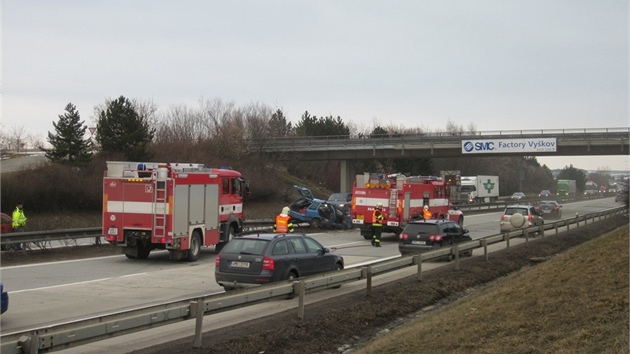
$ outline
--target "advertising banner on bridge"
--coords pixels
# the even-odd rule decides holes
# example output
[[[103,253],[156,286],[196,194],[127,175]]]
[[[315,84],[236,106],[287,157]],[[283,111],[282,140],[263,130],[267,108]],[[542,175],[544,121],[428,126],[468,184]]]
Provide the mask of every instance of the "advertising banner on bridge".
[[[462,140],[462,154],[496,153],[519,153],[542,152],[557,152],[557,138],[532,138],[530,139],[491,139],[469,140]]]

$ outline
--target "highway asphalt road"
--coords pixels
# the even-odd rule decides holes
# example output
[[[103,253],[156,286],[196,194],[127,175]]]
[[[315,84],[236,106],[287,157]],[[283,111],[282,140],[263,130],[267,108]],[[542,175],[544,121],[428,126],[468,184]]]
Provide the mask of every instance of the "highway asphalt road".
[[[37,166],[37,165],[45,163],[47,160],[43,153],[34,153],[30,154],[25,154],[24,156],[16,157],[8,159],[2,159],[0,162],[0,169],[1,173],[5,173],[18,171]]]
[[[215,251],[211,248],[204,249],[199,261],[192,263],[169,261],[167,251],[153,252],[148,260],[131,260],[122,255],[98,258],[1,268],[2,281],[10,293],[10,309],[2,317],[2,330],[4,334],[76,319],[100,315],[114,311],[179,299],[205,295],[224,291],[216,283],[213,278]],[[399,256],[396,235],[384,234],[382,248],[374,248],[354,230],[309,234],[344,257],[347,267],[355,267]],[[204,319],[204,330],[208,330],[217,323],[218,316],[226,318],[219,323],[227,325],[235,318],[242,319],[275,311],[282,311],[288,306],[295,306],[295,301],[279,301],[252,306],[238,314],[232,311]],[[474,238],[478,238],[499,233],[499,212],[466,216],[465,226]],[[575,217],[576,213],[583,214],[600,211],[618,206],[611,197],[590,201],[563,205],[563,218]],[[308,296],[308,301],[316,301],[320,297],[330,297],[366,287],[361,281],[337,289],[319,292]],[[125,342],[124,337],[117,337],[115,342],[103,341],[91,344],[90,352],[97,352],[102,345],[102,351],[112,353],[111,344]],[[405,275],[413,274],[416,270],[409,268],[375,278],[374,285]],[[180,323],[186,335],[193,335],[194,320]],[[140,347],[150,345],[138,339],[148,335],[142,331],[131,341]],[[431,262],[422,268],[427,270],[445,264],[444,262]],[[83,352],[87,347],[83,346],[63,352]],[[504,248],[501,244],[491,245],[490,250]],[[151,335],[151,345],[155,345],[155,336]],[[160,334],[161,339],[168,340],[168,335]],[[483,251],[476,251],[475,256],[481,256]],[[177,335],[175,330],[169,330],[170,335]],[[512,240],[514,244],[523,240]]]

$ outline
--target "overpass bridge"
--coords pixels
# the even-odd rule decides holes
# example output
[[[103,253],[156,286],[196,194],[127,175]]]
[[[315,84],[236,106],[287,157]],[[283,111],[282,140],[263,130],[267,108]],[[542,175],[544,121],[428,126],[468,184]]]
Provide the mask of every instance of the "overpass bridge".
[[[278,160],[322,161],[329,160],[337,160],[341,162],[341,191],[350,191],[355,174],[349,161],[364,159],[404,159],[476,156],[585,156],[630,155],[629,148],[630,128],[626,127],[613,128],[555,129],[488,131],[469,133],[455,133],[443,132],[420,134],[408,134],[374,135],[368,137],[346,136],[299,136],[249,140],[248,152],[269,155]]]

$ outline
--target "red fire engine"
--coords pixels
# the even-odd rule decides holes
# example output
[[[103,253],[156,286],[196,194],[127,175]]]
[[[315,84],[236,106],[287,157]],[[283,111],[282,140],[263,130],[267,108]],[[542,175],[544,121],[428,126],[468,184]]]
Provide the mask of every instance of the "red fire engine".
[[[362,175],[357,175],[354,182],[351,212],[353,224],[359,227],[362,235],[365,239],[372,239],[371,231],[372,217],[375,206],[380,202],[383,207],[383,212],[386,217],[386,222],[383,226],[383,232],[388,232],[400,234],[405,225],[411,220],[423,218],[423,207],[427,205],[432,214],[434,219],[447,218],[455,221],[463,225],[464,217],[462,212],[453,208],[450,202],[449,190],[448,186],[441,178],[422,176],[408,177],[401,174],[384,174],[366,173]]]
[[[103,183],[103,235],[108,242],[121,246],[124,254],[129,258],[146,259],[152,249],[165,249],[169,251],[171,259],[179,260],[196,261],[199,257],[201,246],[214,246],[217,252],[236,234],[242,231],[244,194],[249,193],[249,186],[239,172],[226,168],[211,168],[201,164],[177,163],[108,162]]]

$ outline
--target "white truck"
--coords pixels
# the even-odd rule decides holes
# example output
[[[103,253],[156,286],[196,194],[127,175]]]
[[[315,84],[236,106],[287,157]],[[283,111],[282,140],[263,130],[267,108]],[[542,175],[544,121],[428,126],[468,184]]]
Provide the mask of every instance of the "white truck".
[[[469,203],[485,203],[496,202],[499,196],[499,176],[479,175],[477,176],[462,176],[460,180],[460,185],[461,201]]]

